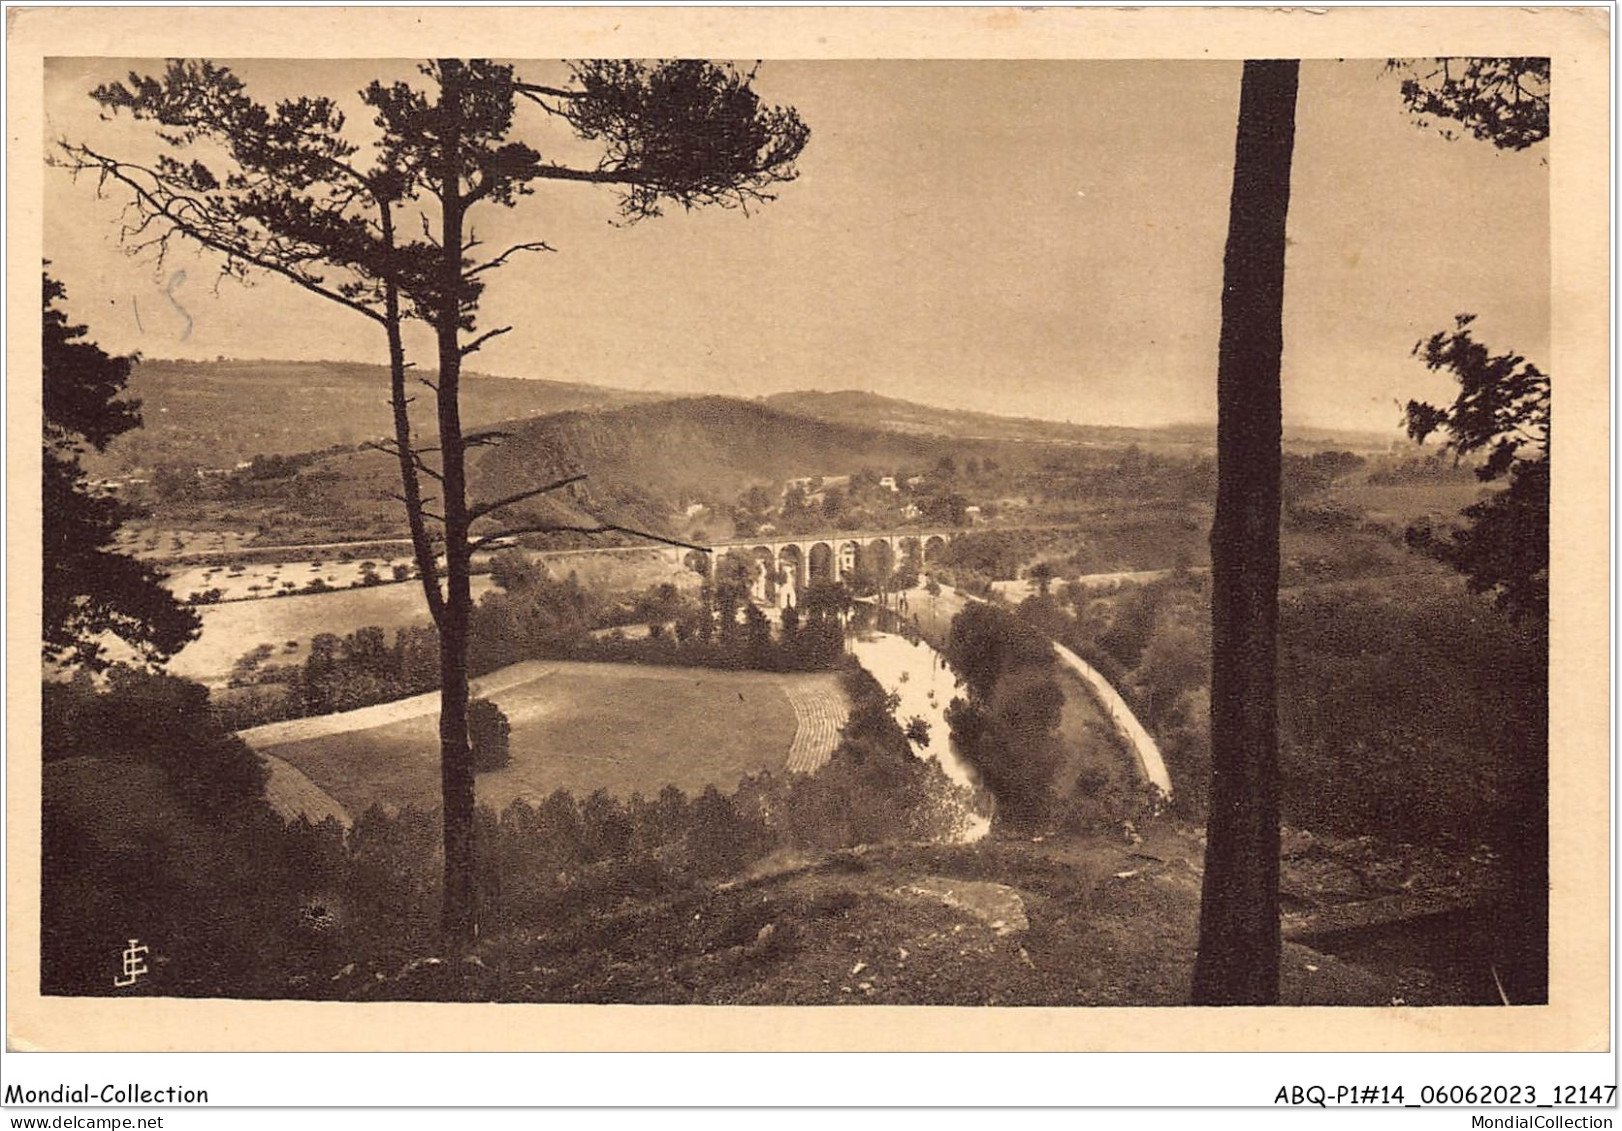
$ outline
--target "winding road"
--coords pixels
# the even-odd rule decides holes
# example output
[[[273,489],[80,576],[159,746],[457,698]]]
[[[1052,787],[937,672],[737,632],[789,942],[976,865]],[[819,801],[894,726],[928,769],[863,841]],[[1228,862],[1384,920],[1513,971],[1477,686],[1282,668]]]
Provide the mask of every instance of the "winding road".
[[[1060,661],[1086,683],[1134,754],[1144,778],[1169,799],[1172,793],[1172,784],[1163,759],[1153,738],[1137,719],[1119,692],[1093,667],[1067,648],[1055,643],[1053,648]]]

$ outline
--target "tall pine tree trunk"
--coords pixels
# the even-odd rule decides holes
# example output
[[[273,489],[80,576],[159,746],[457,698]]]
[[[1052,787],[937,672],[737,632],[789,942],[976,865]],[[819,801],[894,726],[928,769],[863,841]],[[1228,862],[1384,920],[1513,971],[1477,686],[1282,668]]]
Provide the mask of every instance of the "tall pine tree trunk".
[[[436,630],[443,618],[443,604],[432,542],[427,529],[409,413],[410,400],[406,392],[406,365],[402,329],[403,318],[400,301],[400,289],[393,263],[385,284],[385,327],[390,362],[391,406],[395,435],[396,454],[401,469],[402,497],[420,582]],[[381,232],[385,252],[392,260],[396,253],[392,203],[386,199],[379,201]]]
[[[1298,62],[1271,60],[1244,63],[1223,289],[1218,378],[1218,495],[1212,534],[1212,774],[1198,948],[1192,996],[1195,1004],[1268,1004],[1278,1000],[1280,948],[1279,897],[1279,784],[1276,684],[1278,608],[1281,411],[1282,306]]]
[[[465,199],[461,188],[462,80],[460,64],[448,59],[442,63],[440,111],[443,117],[438,168],[442,213],[439,309],[435,323],[438,352],[437,405],[442,462],[443,512],[446,543],[446,592],[440,631],[441,685],[440,737],[445,860],[442,927],[448,940],[465,944],[477,936],[474,828],[475,802],[474,773],[468,730],[469,693],[466,648],[471,604],[469,518],[466,493],[465,450],[459,412],[460,337]]]

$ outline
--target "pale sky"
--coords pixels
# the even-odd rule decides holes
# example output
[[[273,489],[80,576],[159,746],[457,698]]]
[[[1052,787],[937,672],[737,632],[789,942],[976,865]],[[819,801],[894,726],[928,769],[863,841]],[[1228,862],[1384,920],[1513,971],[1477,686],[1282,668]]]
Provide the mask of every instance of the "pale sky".
[[[489,245],[540,237],[559,250],[490,274],[480,325],[516,325],[468,362],[480,372],[679,392],[753,396],[795,389],[858,389],[949,406],[1107,425],[1213,421],[1218,318],[1240,67],[1236,62],[765,61],[755,85],[767,101],[795,105],[812,131],[797,180],[759,210],[676,213],[629,228],[615,227],[612,192],[578,184],[545,184],[510,211],[486,206],[472,221]],[[1298,106],[1285,313],[1285,415],[1290,424],[1396,430],[1400,401],[1447,397],[1451,386],[1410,358],[1413,344],[1465,312],[1478,313],[1477,338],[1546,366],[1549,335],[1548,171],[1545,145],[1519,155],[1417,129],[1380,61],[1304,62]],[[213,260],[185,252],[163,270],[119,251],[116,202],[52,169],[47,173],[45,252],[70,293],[70,311],[105,349],[164,357],[384,361],[382,334],[371,322],[276,281],[215,286]],[[47,70],[47,132],[144,155],[143,127],[100,121],[86,91],[132,65],[104,60],[54,60]],[[353,94],[370,77],[408,77],[410,66],[385,62],[236,62],[251,94],[270,99],[301,91],[339,96],[361,124],[370,116]],[[539,110],[521,110],[518,135],[548,155],[580,152]],[[432,358],[422,330],[410,342],[425,366]],[[520,73],[555,76],[556,64],[538,63]]]

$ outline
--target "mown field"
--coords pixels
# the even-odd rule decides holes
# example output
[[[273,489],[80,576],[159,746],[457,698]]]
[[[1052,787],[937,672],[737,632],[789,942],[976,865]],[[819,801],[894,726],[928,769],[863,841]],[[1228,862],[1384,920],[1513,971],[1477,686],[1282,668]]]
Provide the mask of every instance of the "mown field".
[[[520,798],[536,804],[559,788],[583,796],[600,789],[624,799],[635,791],[651,798],[669,783],[691,794],[713,784],[728,793],[744,775],[761,770],[785,772],[798,727],[787,687],[837,713],[844,705],[836,674],[779,674],[560,662],[538,665],[536,677],[490,694],[511,721],[511,764],[478,777],[478,801],[499,810]],[[435,807],[440,801],[437,707],[432,696],[414,701],[416,714],[360,729],[255,747],[292,764],[356,817],[372,805]]]

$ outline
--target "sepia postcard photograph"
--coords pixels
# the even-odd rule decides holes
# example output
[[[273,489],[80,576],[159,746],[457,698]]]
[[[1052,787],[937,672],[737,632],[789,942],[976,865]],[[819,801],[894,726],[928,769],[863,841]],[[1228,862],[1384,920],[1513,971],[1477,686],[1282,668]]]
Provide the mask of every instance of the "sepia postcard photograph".
[[[9,10],[7,1032],[13,1050],[987,1049],[1604,1050],[1610,1018],[1608,12],[1603,9],[1360,9],[15,9]]]

